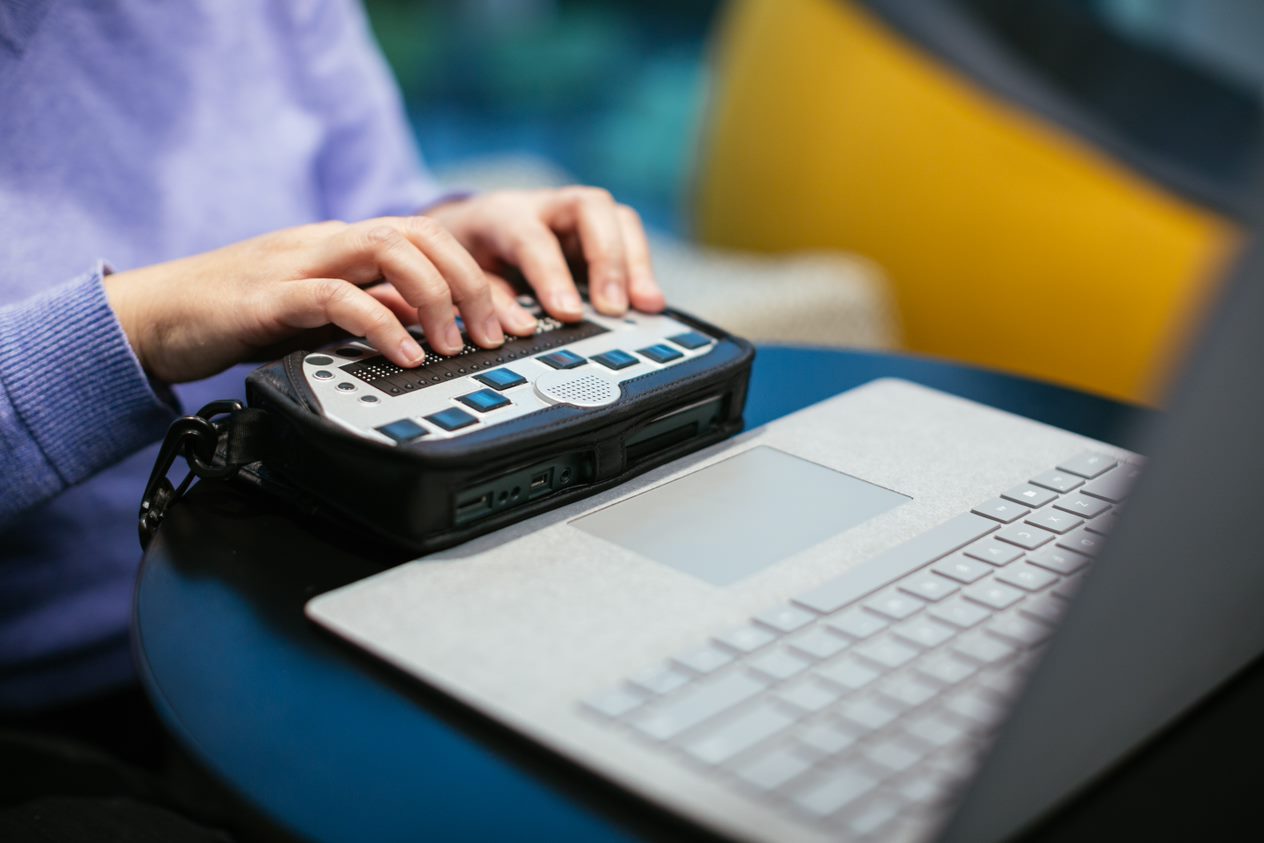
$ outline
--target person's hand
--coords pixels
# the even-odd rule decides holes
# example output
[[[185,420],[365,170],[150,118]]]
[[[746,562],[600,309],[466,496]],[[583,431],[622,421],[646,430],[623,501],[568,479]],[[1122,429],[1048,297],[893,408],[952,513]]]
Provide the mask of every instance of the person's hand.
[[[567,322],[581,318],[581,303],[566,259],[582,260],[587,268],[590,300],[597,311],[610,315],[622,315],[630,305],[639,310],[656,313],[664,308],[664,297],[654,279],[645,232],[635,210],[617,203],[606,190],[590,187],[569,187],[558,189],[492,192],[440,206],[427,212],[445,225],[489,274],[497,307],[507,318],[513,315],[513,289],[499,274],[505,265],[517,266],[548,313]]]
[[[302,332],[333,324],[352,334],[364,336],[390,360],[406,368],[420,364],[424,352],[403,325],[419,322],[436,352],[455,355],[465,346],[455,323],[455,308],[459,308],[472,341],[491,348],[504,343],[503,327],[524,336],[535,329],[536,320],[511,300],[496,304],[486,275],[463,246],[435,218],[419,217],[374,219],[354,224],[328,222],[287,229],[196,256],[107,276],[104,282],[107,298],[142,365],[151,376],[172,384],[206,377],[243,360],[256,359]]]

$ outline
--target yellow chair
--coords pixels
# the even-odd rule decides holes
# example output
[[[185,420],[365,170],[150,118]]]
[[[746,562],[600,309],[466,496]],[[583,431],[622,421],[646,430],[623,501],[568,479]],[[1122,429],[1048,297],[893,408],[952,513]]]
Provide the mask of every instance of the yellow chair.
[[[881,264],[893,284],[907,349],[1033,376],[1124,399],[1155,402],[1165,377],[1240,237],[1231,217],[1179,195],[1051,121],[1014,105],[914,44],[858,3],[839,0],[746,0],[732,4],[720,28],[715,59],[716,79],[696,187],[696,234],[707,244],[772,251],[831,248],[859,253]]]

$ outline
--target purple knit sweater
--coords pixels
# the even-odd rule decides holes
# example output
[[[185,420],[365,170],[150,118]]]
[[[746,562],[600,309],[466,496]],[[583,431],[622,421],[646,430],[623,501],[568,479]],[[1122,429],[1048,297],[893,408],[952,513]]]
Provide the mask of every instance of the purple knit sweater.
[[[81,697],[129,681],[127,626],[139,550],[135,532],[138,502],[158,441],[173,413],[148,383],[104,298],[100,278],[105,266],[123,270],[200,252],[275,229],[323,219],[411,213],[435,199],[437,191],[420,164],[392,82],[353,0],[188,0],[176,3],[130,0],[4,0],[0,5],[0,474],[0,710],[28,708]],[[195,409],[208,399],[240,395],[243,370],[174,390],[183,406]]]

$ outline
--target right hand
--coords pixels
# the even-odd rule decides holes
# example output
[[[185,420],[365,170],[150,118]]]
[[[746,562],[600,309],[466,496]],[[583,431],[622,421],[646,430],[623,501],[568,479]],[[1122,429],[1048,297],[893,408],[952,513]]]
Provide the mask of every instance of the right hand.
[[[331,324],[368,340],[391,361],[408,368],[420,364],[424,352],[403,325],[419,322],[430,344],[441,354],[457,354],[464,344],[454,320],[458,307],[473,342],[491,348],[504,343],[504,331],[526,336],[534,331],[537,321],[500,287],[493,288],[477,263],[440,223],[426,216],[375,219],[353,224],[325,222],[280,231],[199,255],[106,276],[106,296],[146,372],[167,384],[201,379],[242,361],[254,359],[303,332]]]

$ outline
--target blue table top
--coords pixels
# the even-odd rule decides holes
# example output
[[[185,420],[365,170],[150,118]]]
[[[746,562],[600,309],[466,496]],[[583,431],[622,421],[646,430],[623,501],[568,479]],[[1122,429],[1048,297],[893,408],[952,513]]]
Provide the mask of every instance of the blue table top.
[[[352,651],[304,620],[301,606],[313,595],[378,570],[338,535],[316,535],[255,498],[223,485],[203,484],[174,508],[146,556],[135,596],[134,642],[144,684],[166,724],[204,764],[275,822],[305,838],[322,841],[413,840],[423,835],[446,840],[483,840],[511,836],[520,840],[614,839],[663,836],[681,828],[676,822],[431,691]],[[1145,412],[1104,399],[1033,381],[932,360],[876,353],[762,346],[753,373],[747,409],[748,426],[758,425],[878,377],[901,377],[1104,440],[1136,446],[1135,431]]]

